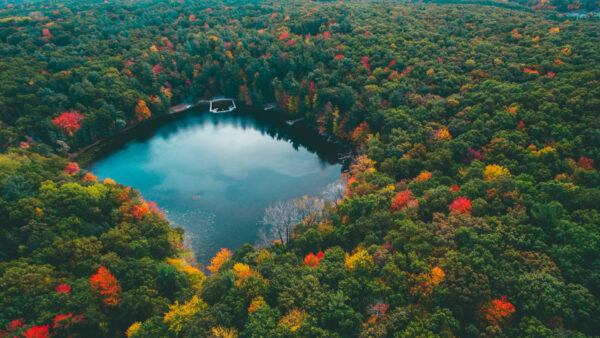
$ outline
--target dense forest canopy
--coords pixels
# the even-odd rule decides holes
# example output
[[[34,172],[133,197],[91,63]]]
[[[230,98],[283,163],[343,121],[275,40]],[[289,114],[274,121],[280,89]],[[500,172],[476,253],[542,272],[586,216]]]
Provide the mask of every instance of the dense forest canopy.
[[[543,1],[539,3],[405,3],[381,1],[317,2],[291,0],[255,2],[231,1],[82,1],[10,3],[0,11],[0,337],[98,336],[159,337],[253,337],[590,336],[600,333],[600,117],[600,19],[567,20],[557,10],[596,8],[592,1]],[[359,154],[345,177],[346,191],[342,199],[316,218],[299,223],[287,243],[278,242],[267,248],[222,249],[208,267],[199,267],[183,245],[183,230],[171,228],[158,207],[133,190],[107,178],[102,182],[67,157],[70,153],[168,112],[171,105],[224,94],[253,107],[275,102],[281,114],[304,118],[322,133],[350,142]]]

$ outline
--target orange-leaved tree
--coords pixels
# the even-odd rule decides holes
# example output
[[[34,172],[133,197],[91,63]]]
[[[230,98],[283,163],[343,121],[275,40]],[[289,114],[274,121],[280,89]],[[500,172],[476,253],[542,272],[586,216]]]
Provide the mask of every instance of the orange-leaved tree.
[[[92,289],[102,297],[105,304],[109,306],[116,306],[120,302],[120,298],[121,288],[116,278],[107,268],[103,267],[99,267],[98,272],[90,277],[90,282]]]
[[[215,256],[211,261],[210,265],[206,268],[213,274],[217,273],[223,264],[229,260],[232,254],[231,251],[225,248],[222,248]]]
[[[136,117],[139,122],[143,121],[151,116],[151,112],[147,106],[146,102],[143,100],[139,100],[138,103],[135,108]]]
[[[433,175],[429,172],[425,171],[421,173],[414,178],[414,181],[425,181],[429,180],[432,176]]]
[[[94,174],[87,172],[82,179],[83,182],[92,181],[92,182],[96,182],[98,180],[96,176]]]
[[[312,253],[312,252],[306,255],[304,259],[304,263],[305,265],[310,267],[314,267],[318,266],[320,259],[324,257],[324,253],[321,251],[319,251],[316,255]]]
[[[150,212],[150,208],[148,204],[145,201],[140,204],[134,204],[131,209],[131,213],[135,218],[139,220],[143,219],[144,216]]]
[[[362,144],[366,142],[368,138],[372,133],[370,127],[367,122],[363,122],[353,130],[352,136],[352,140],[357,144]]]
[[[403,210],[411,206],[417,206],[418,202],[413,199],[413,193],[409,190],[405,190],[398,192],[392,201],[390,211],[394,211]]]

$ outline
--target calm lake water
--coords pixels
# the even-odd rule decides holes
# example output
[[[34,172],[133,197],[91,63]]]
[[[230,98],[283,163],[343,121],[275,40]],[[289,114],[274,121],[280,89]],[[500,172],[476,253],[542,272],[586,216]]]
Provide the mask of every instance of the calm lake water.
[[[255,244],[265,207],[277,201],[300,197],[304,195],[319,196],[328,184],[340,179],[342,166],[338,160],[342,151],[341,147],[328,143],[312,130],[300,124],[288,127],[283,120],[273,121],[273,114],[260,111],[251,114],[234,113],[224,114],[212,114],[205,112],[189,112],[178,118],[146,131],[139,131],[92,164],[88,169],[102,179],[109,177],[121,183],[138,189],[146,200],[155,201],[173,224],[182,226],[186,231],[188,243],[201,263],[206,263],[222,247],[233,249],[241,247],[245,243]]]

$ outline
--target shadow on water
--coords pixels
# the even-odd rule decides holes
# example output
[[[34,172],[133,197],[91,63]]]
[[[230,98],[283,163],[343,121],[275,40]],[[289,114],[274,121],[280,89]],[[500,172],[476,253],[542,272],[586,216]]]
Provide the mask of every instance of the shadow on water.
[[[192,108],[180,114],[163,116],[143,124],[122,134],[118,134],[93,150],[93,158],[92,163],[99,161],[122,148],[131,141],[144,142],[158,136],[165,138],[178,133],[182,129],[209,121],[215,126],[223,124],[239,127],[245,130],[249,128],[260,131],[264,135],[268,135],[274,139],[289,142],[296,151],[302,146],[310,152],[316,154],[321,161],[328,164],[342,164],[343,170],[347,169],[351,159],[352,149],[349,145],[341,141],[332,142],[330,138],[321,135],[303,121],[298,122],[291,126],[284,122],[289,118],[279,113],[252,107],[240,107],[234,112],[222,114],[213,114],[204,109],[198,108]],[[201,119],[190,118],[190,114]]]

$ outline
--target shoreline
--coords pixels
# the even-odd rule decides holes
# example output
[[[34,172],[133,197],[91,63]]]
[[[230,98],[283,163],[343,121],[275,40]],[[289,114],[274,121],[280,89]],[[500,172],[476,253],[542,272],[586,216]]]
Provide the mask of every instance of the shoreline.
[[[209,106],[203,102],[198,102],[185,109],[177,110],[173,110],[173,107],[181,106],[182,104],[170,107],[167,114],[155,116],[134,125],[129,126],[109,136],[104,137],[78,150],[67,155],[68,160],[78,162],[80,166],[85,168],[90,166],[93,162],[109,154],[126,143],[141,136],[143,132],[150,133],[167,123],[184,117],[189,113],[213,114],[207,109],[202,109]],[[344,140],[326,133],[322,133],[318,131],[317,127],[309,124],[303,116],[302,120],[297,123],[286,126],[289,128],[297,128],[298,124],[315,132],[315,136],[322,138],[328,143],[343,148],[345,155],[339,158],[339,162],[345,167],[347,167],[349,160],[355,157],[355,150],[348,142]],[[240,104],[232,114],[251,115],[257,117],[268,117],[272,122],[284,125],[290,119],[298,119],[298,116],[292,116],[277,109],[272,109],[266,110],[262,107]]]

